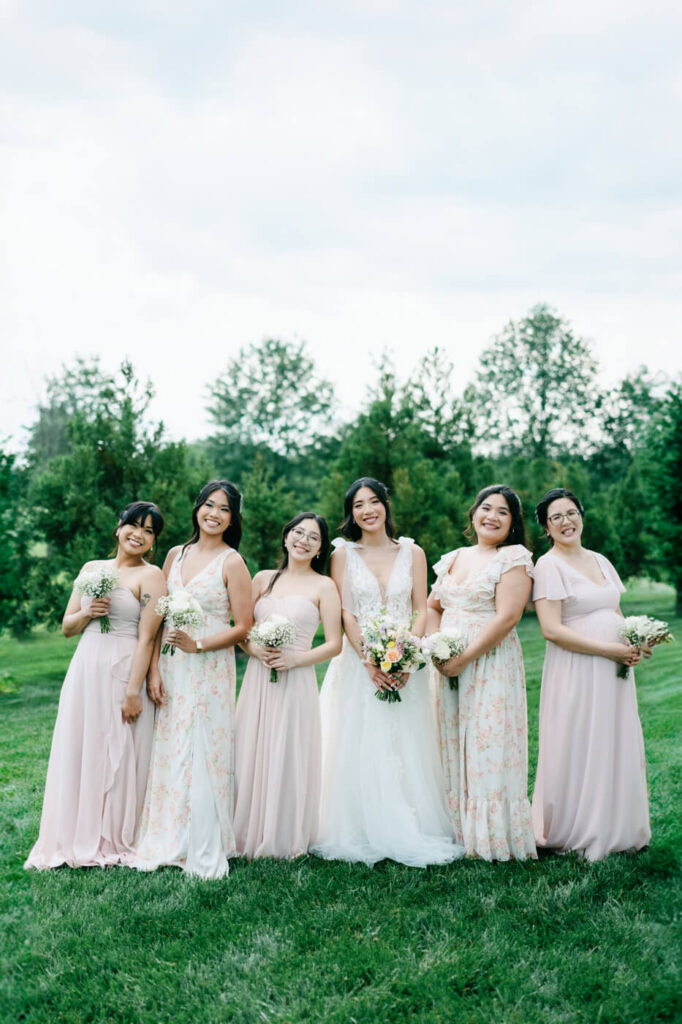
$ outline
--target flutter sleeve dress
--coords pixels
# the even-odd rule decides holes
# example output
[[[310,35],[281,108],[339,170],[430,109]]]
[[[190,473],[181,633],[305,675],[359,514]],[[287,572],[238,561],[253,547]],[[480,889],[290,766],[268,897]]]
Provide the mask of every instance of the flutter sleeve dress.
[[[448,678],[438,674],[437,707],[441,755],[445,773],[448,801],[457,839],[464,844],[467,855],[489,860],[536,858],[530,807],[527,792],[527,710],[523,656],[516,629],[512,629],[496,647],[465,667],[453,689]],[[441,629],[458,629],[469,645],[495,615],[495,589],[503,574],[518,565],[532,575],[531,553],[520,544],[501,547],[486,566],[458,585],[449,572],[460,549],[446,553],[434,567],[437,577],[433,590],[443,609]]]
[[[540,706],[539,759],[532,806],[536,845],[563,851],[574,850],[591,860],[599,860],[616,851],[636,850],[648,845],[650,834],[644,746],[637,704],[634,672],[631,668],[627,679],[618,678],[616,662],[603,657],[572,652],[548,641],[544,660]],[[584,636],[617,643],[620,618],[617,608],[624,588],[614,567],[604,556],[594,553],[604,578],[602,584],[596,584],[562,558],[549,551],[536,563],[533,598],[561,602],[563,624]]]

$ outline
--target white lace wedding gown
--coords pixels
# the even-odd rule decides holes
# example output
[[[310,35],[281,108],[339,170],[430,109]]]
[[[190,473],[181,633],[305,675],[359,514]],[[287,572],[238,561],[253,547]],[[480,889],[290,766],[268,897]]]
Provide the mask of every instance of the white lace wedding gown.
[[[331,662],[321,692],[323,751],[323,774],[320,834],[311,852],[326,858],[374,863],[386,857],[413,866],[450,862],[464,854],[463,848],[455,844],[447,807],[428,672],[424,669],[411,675],[401,694],[401,702],[389,703],[376,700],[374,683],[346,637],[342,653]],[[353,543],[337,539],[333,545],[346,548],[346,564],[343,588],[343,606],[362,624],[385,607],[390,617],[399,624],[410,624],[411,610],[413,541],[402,537],[385,595]]]

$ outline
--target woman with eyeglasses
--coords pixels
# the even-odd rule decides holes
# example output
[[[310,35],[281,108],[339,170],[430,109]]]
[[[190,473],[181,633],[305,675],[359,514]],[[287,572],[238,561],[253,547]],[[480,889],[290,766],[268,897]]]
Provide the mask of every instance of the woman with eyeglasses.
[[[326,520],[311,512],[303,512],[284,526],[282,538],[283,557],[279,569],[259,571],[253,579],[254,616],[257,623],[278,614],[291,621],[297,633],[291,646],[278,649],[261,647],[248,640],[241,645],[250,656],[237,706],[235,748],[236,780],[235,833],[238,853],[250,858],[261,857],[291,858],[306,854],[317,833],[321,774],[321,733],[319,699],[314,665],[337,655],[341,648],[341,602],[333,581],[324,574],[330,547]],[[311,645],[320,621],[324,631],[324,642],[315,647]],[[272,681],[272,669],[277,673],[277,681]]]
[[[535,567],[533,597],[540,626],[547,643],[541,688],[539,758],[532,806],[536,845],[561,852],[574,851],[591,860],[600,860],[612,852],[641,849],[649,843],[650,833],[644,749],[632,669],[625,680],[617,676],[617,665],[635,666],[642,652],[618,639],[620,594],[625,590],[614,568],[605,556],[582,547],[584,510],[578,498],[569,490],[559,488],[548,491],[536,507],[536,518],[552,543],[552,549],[540,558]]]

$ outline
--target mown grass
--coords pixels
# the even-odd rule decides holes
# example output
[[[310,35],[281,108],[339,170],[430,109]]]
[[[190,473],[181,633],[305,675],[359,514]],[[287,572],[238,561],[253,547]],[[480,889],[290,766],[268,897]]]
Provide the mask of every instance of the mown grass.
[[[420,871],[385,861],[373,869],[306,858],[287,863],[234,861],[229,879],[213,884],[186,878],[171,868],[147,876],[120,869],[28,873],[21,866],[37,832],[45,770],[58,693],[74,642],[44,634],[24,643],[0,639],[0,666],[17,683],[17,690],[0,696],[0,784],[2,792],[0,862],[0,917],[3,933],[0,1016],[3,1022],[238,1022],[395,1022],[435,1021],[513,1024],[650,1024],[681,1019],[679,956],[682,763],[682,692],[679,647],[661,648],[637,675],[647,754],[653,833],[652,847],[638,855],[617,855],[593,865],[572,857],[544,857],[537,863],[488,864],[470,861]],[[544,644],[532,615],[520,625],[527,666],[532,776],[536,757],[539,684]],[[643,588],[629,596],[624,608],[667,617],[682,640],[682,620],[673,620],[670,593]]]

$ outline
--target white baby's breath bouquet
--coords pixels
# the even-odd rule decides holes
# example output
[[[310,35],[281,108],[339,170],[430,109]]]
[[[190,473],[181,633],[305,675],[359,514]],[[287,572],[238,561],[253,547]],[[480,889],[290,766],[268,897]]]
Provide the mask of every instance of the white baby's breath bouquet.
[[[292,622],[284,616],[278,614],[274,614],[269,617],[255,624],[248,635],[248,640],[257,646],[269,648],[282,648],[292,644],[296,636],[296,629]],[[270,683],[276,683],[278,679],[277,669],[271,668],[269,677]]]
[[[82,571],[74,582],[74,586],[80,593],[93,599],[107,598],[119,584],[119,574],[115,567],[110,562],[97,567]],[[108,615],[100,617],[100,629],[102,633],[110,633],[110,621]]]
[[[462,654],[466,647],[466,642],[464,637],[458,630],[446,629],[431,634],[422,640],[422,651],[438,668],[438,664],[449,660]],[[458,677],[449,677],[449,687],[454,690],[458,688]]]
[[[646,646],[650,648],[659,644],[671,642],[675,639],[669,629],[668,623],[664,621],[655,619],[646,615],[625,617],[618,630],[619,637],[629,644],[638,647]],[[626,665],[619,665],[617,672],[618,678],[628,678],[630,668]]]
[[[200,604],[188,591],[179,588],[171,594],[160,598],[156,606],[156,613],[164,618],[168,626],[172,629],[182,629],[189,633],[204,623],[204,614]],[[172,644],[165,642],[162,647],[162,654],[169,653],[172,657],[175,652],[175,648]]]

